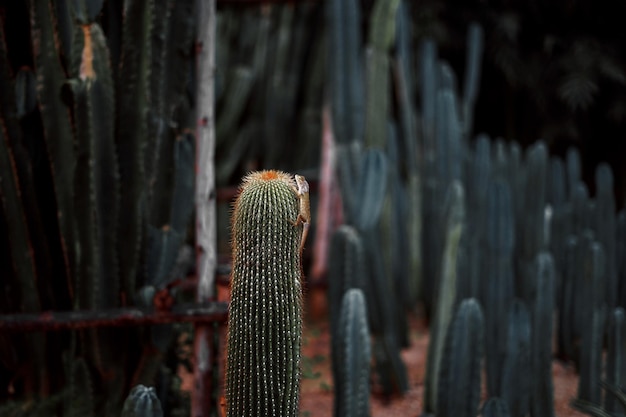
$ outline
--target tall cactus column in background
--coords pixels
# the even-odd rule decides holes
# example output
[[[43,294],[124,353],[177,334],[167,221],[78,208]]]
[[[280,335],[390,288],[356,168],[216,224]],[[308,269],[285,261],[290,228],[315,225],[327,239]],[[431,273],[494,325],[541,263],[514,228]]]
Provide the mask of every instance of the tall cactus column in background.
[[[226,376],[226,392],[227,416],[298,416],[301,333],[302,329],[301,240],[309,221],[306,182],[300,177],[297,183],[290,175],[277,171],[260,171],[248,175],[244,180],[234,207],[232,229],[233,266],[231,280],[231,301],[228,328]]]

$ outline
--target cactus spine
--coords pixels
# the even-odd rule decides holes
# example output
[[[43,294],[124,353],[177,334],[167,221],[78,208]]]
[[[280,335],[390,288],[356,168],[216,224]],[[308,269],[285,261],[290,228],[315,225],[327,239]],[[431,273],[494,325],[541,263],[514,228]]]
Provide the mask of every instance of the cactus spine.
[[[154,388],[141,385],[136,385],[131,391],[124,404],[122,412],[122,417],[163,417],[163,413],[160,402],[156,395]]]
[[[300,244],[303,229],[298,225],[299,213],[299,202],[295,180],[286,173],[275,171],[260,171],[248,175],[244,180],[234,207],[232,222],[233,259],[231,299],[227,341],[226,388],[227,416],[231,417],[240,416],[297,416],[299,396],[299,371],[302,324]]]

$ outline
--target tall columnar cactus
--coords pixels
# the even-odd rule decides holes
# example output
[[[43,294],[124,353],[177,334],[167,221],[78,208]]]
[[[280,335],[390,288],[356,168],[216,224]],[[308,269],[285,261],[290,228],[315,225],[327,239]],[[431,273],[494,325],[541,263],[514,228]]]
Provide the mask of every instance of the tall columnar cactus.
[[[120,211],[124,213],[119,219],[118,233],[125,238],[120,240],[119,261],[121,282],[120,287],[129,298],[135,291],[139,261],[143,216],[142,210],[146,195],[146,176],[144,151],[147,144],[148,134],[148,106],[150,102],[150,90],[149,79],[151,67],[151,48],[146,47],[150,41],[154,2],[150,1],[128,1],[124,3],[123,15],[124,19],[122,32],[123,40],[120,67],[120,75],[117,79],[118,107],[117,130],[116,134],[121,184]]]
[[[618,265],[617,265],[619,281],[619,287],[618,304],[623,307],[626,306],[626,208],[622,208],[618,214],[616,222],[616,232],[617,236],[616,251],[616,257],[618,260]]]
[[[187,90],[194,77],[189,70],[192,65],[192,40],[194,29],[193,0],[169,0],[158,3],[159,13],[153,13],[153,1],[104,2],[100,0],[65,2],[35,1],[13,9],[12,20],[24,19],[18,26],[30,28],[30,36],[10,36],[8,47],[23,51],[12,65],[22,68],[14,75],[9,64],[6,38],[0,29],[0,169],[3,216],[11,220],[8,229],[11,252],[6,256],[16,268],[9,277],[19,294],[3,307],[6,312],[20,308],[25,312],[116,307],[133,303],[141,260],[148,261],[143,270],[162,283],[184,237],[193,207],[193,135],[186,129],[192,104]],[[123,401],[123,389],[131,378],[147,374],[140,369],[149,361],[126,361],[137,356],[150,338],[126,338],[129,329],[93,329],[82,333],[72,354],[83,361],[98,389],[98,414],[118,415]],[[33,395],[39,391],[58,392],[63,381],[71,378],[58,362],[44,360],[60,355],[75,334],[28,335],[28,343],[12,343],[21,364],[30,363],[34,372],[23,372],[16,382],[16,396]],[[156,225],[147,221],[158,218]]]
[[[75,280],[76,294],[75,306],[82,309],[113,307],[118,305],[119,289],[117,261],[115,228],[111,227],[118,219],[119,178],[114,140],[114,91],[108,51],[104,34],[97,23],[81,26],[80,35],[75,37],[74,46],[76,53],[71,68],[76,72],[70,82],[74,99],[75,128],[78,147],[75,186],[80,192],[76,192],[74,198],[76,210],[76,229],[81,248]]]
[[[330,89],[332,93],[331,104],[335,133],[338,143],[349,143],[353,141],[362,141],[365,116],[365,110],[363,106],[365,93],[363,78],[363,58],[361,32],[360,30],[361,10],[360,2],[356,0],[341,0],[326,3],[326,19],[328,27],[328,48],[330,59],[326,60],[329,66],[328,71]]]
[[[551,207],[549,249],[554,258],[555,268],[556,273],[555,278],[555,294],[556,308],[560,311],[562,304],[562,292],[563,278],[561,273],[565,267],[565,246],[567,237],[570,233],[569,228],[569,217],[570,209],[567,203],[565,164],[561,158],[555,156],[550,159],[550,172],[548,176],[548,202]]]
[[[548,164],[548,155],[545,143],[539,141],[529,149],[526,155],[526,174],[524,196],[524,214],[519,223],[518,244],[516,248],[518,253],[517,278],[517,285],[518,293],[525,302],[530,305],[535,292],[532,270],[532,263],[536,255],[545,248],[546,243],[544,224],[546,197],[546,183]]]
[[[528,415],[529,407],[531,383],[531,376],[529,372],[531,360],[530,355],[531,333],[531,323],[528,309],[522,301],[516,299],[510,306],[508,317],[508,335],[506,343],[506,351],[501,380],[501,397],[507,402],[511,417],[522,417]]]
[[[487,135],[480,135],[476,138],[475,147],[468,159],[468,174],[465,181],[467,205],[467,229],[466,238],[468,242],[467,249],[467,262],[468,268],[466,277],[459,282],[461,298],[475,297],[480,299],[481,292],[480,287],[482,272],[483,250],[482,246],[484,242],[487,222],[491,217],[486,214],[487,210],[488,192],[492,172],[491,153],[491,143]]]
[[[600,384],[602,376],[602,349],[605,326],[605,310],[601,309],[596,309],[589,318],[587,327],[583,336],[581,351],[580,375],[577,396],[577,400],[589,403],[595,405],[601,405],[601,386]]]
[[[481,384],[481,363],[483,354],[484,322],[482,310],[477,300],[470,298],[461,302],[448,329],[440,372],[437,405],[437,416],[445,417],[458,416],[475,416],[478,412]]]
[[[332,353],[332,367],[335,384],[335,414],[338,414],[341,380],[343,376],[341,370],[342,364],[340,318],[342,300],[346,292],[350,289],[361,289],[372,304],[372,295],[367,293],[367,289],[365,273],[365,257],[362,239],[355,228],[347,225],[342,225],[334,232],[331,241],[328,277],[329,289],[328,288],[329,316],[331,333]],[[381,319],[372,316],[372,320]]]
[[[550,417],[555,415],[554,409],[552,375],[551,367],[552,359],[552,328],[554,305],[555,267],[553,259],[549,252],[541,252],[535,259],[535,265],[536,294],[532,306],[531,367],[533,387],[531,394],[530,408],[532,416],[541,416]]]
[[[338,148],[340,163],[337,168],[346,217],[345,222],[355,227],[360,231],[370,230],[378,223],[387,189],[388,162],[385,154],[379,149],[369,149],[365,151],[356,143],[349,145],[343,145]]]
[[[421,232],[422,228],[422,164],[419,156],[422,155],[422,147],[418,140],[420,134],[417,121],[415,105],[413,98],[415,83],[412,70],[413,56],[410,7],[408,1],[402,0],[399,5],[397,14],[396,59],[398,61],[396,79],[399,95],[398,100],[403,156],[407,169],[407,176],[406,185],[408,205],[412,209],[407,211],[404,221],[408,232],[407,250],[408,256],[408,292],[407,296],[413,304],[417,302],[421,288],[422,264]]]
[[[390,60],[389,49],[393,44],[395,35],[396,13],[400,0],[377,0],[374,4],[370,18],[370,27],[368,43],[368,48],[366,52],[366,89],[365,134],[365,143],[369,146],[380,148],[384,148],[387,138],[387,126],[390,108],[391,88],[389,73]]]
[[[484,254],[484,279],[481,291],[485,314],[486,372],[488,392],[490,396],[500,395],[501,379],[501,371],[505,358],[508,322],[507,314],[514,295],[514,283],[513,254],[515,239],[515,224],[510,187],[507,181],[501,178],[493,181],[489,186],[487,207],[486,242]]]
[[[606,163],[600,163],[597,168],[595,174],[596,188],[596,204],[594,228],[598,241],[602,244],[606,257],[606,269],[605,278],[606,286],[603,297],[610,311],[617,306],[618,284],[616,250],[616,206],[614,194],[614,184],[613,173],[610,166]]]
[[[464,82],[464,88],[462,102],[462,109],[463,129],[464,135],[467,139],[471,136],[473,125],[474,106],[478,93],[484,45],[484,33],[481,25],[473,21],[468,30],[465,77]]]
[[[71,121],[60,93],[65,79],[65,74],[59,57],[56,53],[54,17],[52,13],[52,9],[47,2],[30,2],[31,7],[30,11],[34,61],[38,81],[37,85],[38,99],[41,111],[41,119],[46,139],[46,145],[54,187],[60,240],[68,281],[75,267],[76,246],[75,231],[73,225],[74,217],[73,190],[76,159]]]
[[[582,322],[583,315],[580,302],[585,303],[584,292],[580,290],[584,282],[583,275],[584,270],[583,263],[585,257],[584,250],[588,238],[584,235],[579,236],[571,235],[566,239],[564,251],[564,268],[562,272],[563,278],[561,293],[562,304],[559,316],[559,343],[561,354],[566,359],[579,361],[579,341],[581,336]]]
[[[441,86],[437,94],[436,107],[436,143],[435,147],[437,154],[437,170],[436,175],[441,187],[445,190],[450,182],[454,180],[461,180],[463,176],[462,171],[465,154],[461,124],[458,112],[458,98],[454,89]],[[452,71],[448,72],[452,75]]]
[[[423,169],[422,189],[423,195],[421,208],[423,213],[422,221],[423,225],[420,245],[422,250],[421,256],[422,260],[421,298],[425,304],[427,312],[430,312],[432,295],[432,287],[431,283],[438,267],[438,261],[440,250],[440,232],[437,227],[439,200],[435,201],[437,194],[437,186],[435,174],[435,125],[437,94],[437,70],[438,54],[436,41],[427,38],[420,44],[420,56],[419,60],[420,68],[421,114]]]
[[[437,73],[438,51],[436,42],[433,39],[427,38],[420,45],[420,72],[422,123],[422,132],[424,144],[423,146],[425,162],[432,162],[434,160],[435,146],[435,122],[437,87]]]
[[[580,252],[582,256],[581,265],[584,272],[580,275],[581,282],[577,289],[577,302],[580,307],[579,330],[581,337],[579,362],[580,360],[580,376],[577,396],[579,400],[586,401],[596,405],[601,405],[601,397],[600,380],[602,376],[602,353],[605,325],[606,312],[604,307],[605,269],[606,259],[604,250],[600,244],[589,237],[581,242]]]
[[[571,222],[570,229],[572,233],[581,233],[590,228],[591,228],[592,224],[591,220],[588,215],[589,199],[589,191],[585,183],[581,181],[574,184],[572,191],[571,189],[570,201],[572,213],[571,214]]]
[[[465,216],[464,189],[460,182],[455,181],[450,185],[446,198],[446,210],[447,214],[446,225],[446,239],[441,266],[441,272],[437,294],[437,299],[428,352],[424,405],[426,411],[436,413],[438,409],[438,395],[440,370],[443,361],[447,360],[444,356],[444,348],[449,326],[454,314],[457,300],[457,255],[460,241],[464,226]]]
[[[353,287],[344,294],[341,305],[340,322],[338,335],[339,341],[339,372],[342,376],[338,381],[336,404],[336,416],[347,417],[363,417],[369,415],[370,364],[371,358],[371,341],[368,326],[367,309],[363,292],[359,289]]]
[[[297,416],[298,412],[301,338],[302,324],[301,241],[303,234],[303,222],[308,223],[307,205],[308,191],[297,185],[307,184],[301,180],[297,182],[288,174],[277,171],[262,171],[249,174],[243,181],[234,208],[232,219],[232,246],[233,256],[231,300],[228,327],[226,375],[227,416]]]
[[[582,175],[581,158],[580,153],[577,148],[571,148],[567,149],[566,158],[567,184],[568,195],[571,200],[574,190],[577,185],[582,179]]]
[[[625,355],[626,349],[626,316],[623,308],[619,307],[612,312],[609,322],[608,335],[608,345],[605,370],[606,374],[606,382],[612,386],[623,390],[626,385],[626,359]],[[605,408],[612,414],[616,416],[624,416],[624,409],[613,395],[605,395]]]
[[[395,312],[393,322],[396,326],[400,344],[404,347],[410,346],[408,332],[408,318],[406,312],[413,307],[410,297],[409,283],[407,279],[408,263],[409,256],[408,251],[408,244],[407,223],[408,215],[407,196],[403,181],[398,170],[393,168],[401,165],[399,153],[397,130],[394,123],[388,123],[389,137],[387,143],[387,154],[389,163],[388,184],[388,190],[383,207],[378,229],[379,238],[383,263],[385,270],[384,276],[389,278],[393,299],[398,301],[393,304]]]
[[[121,417],[163,417],[163,413],[160,402],[153,387],[147,387],[143,385],[136,385],[131,391],[124,403]]]

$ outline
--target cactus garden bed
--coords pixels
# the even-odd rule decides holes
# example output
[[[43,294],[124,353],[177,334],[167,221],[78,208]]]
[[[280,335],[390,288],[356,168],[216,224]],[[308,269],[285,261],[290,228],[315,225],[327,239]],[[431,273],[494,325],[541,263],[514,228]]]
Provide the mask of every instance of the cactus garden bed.
[[[303,376],[301,384],[300,414],[304,417],[328,417],[333,415],[333,396],[332,387],[333,383],[330,358],[330,333],[325,306],[311,305],[311,298],[315,299],[314,303],[320,304],[323,294],[318,294],[308,299],[303,339]],[[371,397],[371,417],[420,416],[423,410],[424,383],[429,337],[429,328],[423,319],[412,316],[409,318],[411,345],[402,351],[402,359],[406,365],[409,379],[409,389],[403,396],[383,396],[374,382]],[[571,408],[569,404],[576,395],[578,384],[578,376],[573,366],[554,359],[552,369],[554,385],[555,415],[559,417],[581,417],[586,415]],[[192,387],[192,375],[182,371],[183,382],[182,389],[190,392]],[[224,300],[228,299],[228,290],[222,287],[220,298]],[[224,333],[221,339],[225,341]]]
[[[332,375],[330,369],[330,338],[327,321],[320,319],[308,321],[305,327],[304,337],[305,343],[303,350],[304,364],[312,367],[307,369],[301,387],[301,416],[322,417],[332,416],[333,397],[332,392]],[[429,338],[428,328],[423,320],[412,317],[410,322],[411,326],[411,347],[402,351],[402,357],[407,367],[410,384],[409,391],[403,396],[384,397],[374,392],[371,397],[371,409],[373,417],[417,416],[421,414],[424,391],[424,379]],[[578,377],[573,367],[554,360],[552,369],[554,385],[555,415],[561,417],[581,417],[586,415],[571,408],[568,403],[576,396]]]

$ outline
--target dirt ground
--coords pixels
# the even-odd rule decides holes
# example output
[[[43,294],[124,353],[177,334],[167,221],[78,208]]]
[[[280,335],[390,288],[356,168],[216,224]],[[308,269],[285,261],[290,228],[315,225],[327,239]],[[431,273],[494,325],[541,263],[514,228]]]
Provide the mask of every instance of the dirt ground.
[[[302,417],[332,417],[333,401],[332,389],[333,385],[331,369],[329,327],[323,301],[314,295],[307,300],[305,326],[303,337],[302,366],[303,376],[301,384],[301,403],[300,408]],[[425,367],[429,337],[428,329],[423,320],[411,316],[410,322],[411,334],[411,345],[401,353],[407,369],[409,380],[409,390],[402,396],[398,395],[390,398],[373,393],[370,397],[372,417],[396,417],[419,416],[422,412],[422,402],[424,390]],[[586,415],[572,409],[568,404],[576,395],[578,379],[573,367],[554,360],[552,369],[554,385],[555,412],[558,417],[581,417]],[[191,389],[191,375],[185,375],[183,389]]]

